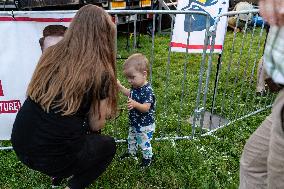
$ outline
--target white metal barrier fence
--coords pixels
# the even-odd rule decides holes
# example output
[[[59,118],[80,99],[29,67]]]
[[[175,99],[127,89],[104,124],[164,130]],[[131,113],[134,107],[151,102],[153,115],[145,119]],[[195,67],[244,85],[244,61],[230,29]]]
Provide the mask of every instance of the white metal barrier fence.
[[[205,48],[208,44],[210,48],[210,53],[206,53],[206,47],[202,54],[192,54],[171,52],[170,40],[173,32],[174,20],[172,21],[169,35],[155,35],[154,29],[150,37],[144,35],[143,43],[139,43],[142,48],[136,48],[137,40],[137,26],[134,19],[133,35],[134,33],[133,48],[125,52],[121,47],[118,47],[118,56],[123,54],[125,56],[134,52],[141,52],[145,54],[149,57],[151,65],[151,70],[150,79],[157,96],[157,104],[156,119],[157,121],[156,140],[181,139],[190,139],[194,137],[207,135],[211,134],[217,130],[233,123],[262,111],[270,107],[275,96],[264,86],[263,77],[264,68],[261,59],[266,38],[266,26],[264,22],[259,23],[258,10],[231,12],[218,16],[215,20],[215,26],[206,26],[206,33],[204,43]],[[214,54],[214,48],[217,26],[221,17],[229,17],[231,22],[233,19],[235,25],[232,31],[227,31],[223,50],[221,54]],[[127,111],[124,111],[112,124],[112,131],[119,141],[125,141],[127,130]],[[153,14],[153,28],[155,28],[155,17],[159,14],[169,14],[174,15],[178,13],[173,11],[162,12],[154,11],[125,11],[121,12],[111,11],[110,14],[133,14],[137,18],[139,14]],[[262,91],[257,91],[257,87],[261,84]],[[201,14],[194,12],[190,12],[187,14]],[[240,20],[246,15],[247,20]],[[123,61],[118,61],[118,65],[121,65]],[[127,100],[122,98],[121,104]],[[166,40],[166,43],[161,42],[160,40]],[[152,44],[146,45],[147,41]],[[163,49],[167,49],[167,53]]]

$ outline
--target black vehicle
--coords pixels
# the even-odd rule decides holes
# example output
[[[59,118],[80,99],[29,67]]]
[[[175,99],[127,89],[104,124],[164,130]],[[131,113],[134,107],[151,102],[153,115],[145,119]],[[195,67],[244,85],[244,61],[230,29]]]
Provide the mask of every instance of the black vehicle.
[[[27,11],[51,10],[77,10],[81,7],[87,4],[93,4],[102,7],[107,10],[119,10],[132,9],[130,10],[137,9],[143,9],[147,10],[152,9],[152,0],[0,0],[0,11],[16,10]],[[118,24],[124,24],[135,19],[133,16],[128,16],[130,17],[120,15],[122,16],[118,16]],[[147,20],[147,15],[141,15],[138,20]]]
[[[8,9],[23,10],[76,10],[86,4],[92,4],[100,6],[107,10],[122,9],[149,9],[151,6],[151,0],[0,0],[0,10]]]

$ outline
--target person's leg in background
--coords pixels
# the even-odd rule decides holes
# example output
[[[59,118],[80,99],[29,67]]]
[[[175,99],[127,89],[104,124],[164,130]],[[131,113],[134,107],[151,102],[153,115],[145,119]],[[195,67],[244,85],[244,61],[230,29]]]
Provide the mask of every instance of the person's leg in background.
[[[230,17],[228,19],[228,27],[233,30],[235,30],[237,18],[234,16]],[[240,30],[241,29],[237,28],[236,32],[240,32]]]
[[[267,160],[269,147],[270,135],[272,120],[271,113],[262,123],[258,129],[252,134],[246,143],[240,160],[240,182],[239,189],[263,189],[267,188]]]
[[[113,138],[108,136],[100,135],[87,135],[86,145],[82,148],[83,152],[75,170],[73,176],[68,183],[68,187],[72,189],[81,189],[85,188],[91,184],[95,180],[104,172],[111,162],[116,152],[116,144]]]
[[[273,104],[272,112],[265,120],[261,125],[252,135],[247,142],[244,148],[240,163],[240,189],[258,189],[265,188],[273,189],[284,188],[284,124],[283,126],[284,120],[284,90],[282,89]]]
[[[273,124],[271,130],[271,137],[269,145],[268,166],[268,187],[269,189],[284,188],[284,90],[282,89],[274,103],[272,111],[273,118]]]

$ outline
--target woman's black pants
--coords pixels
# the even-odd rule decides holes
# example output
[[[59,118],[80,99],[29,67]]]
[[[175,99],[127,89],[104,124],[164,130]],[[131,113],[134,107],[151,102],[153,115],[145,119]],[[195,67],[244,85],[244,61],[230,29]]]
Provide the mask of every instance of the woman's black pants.
[[[50,168],[54,166],[49,162],[53,161],[64,164],[69,164],[69,161],[65,162],[61,160],[57,162],[58,158],[37,158],[33,157],[25,156],[18,154],[20,160],[29,167],[33,169],[41,172],[50,176],[57,177],[65,178],[70,177],[68,182],[68,186],[72,189],[81,189],[85,188],[91,184],[95,180],[104,172],[111,162],[116,152],[116,145],[115,141],[112,137],[96,134],[90,134],[86,136],[86,141],[78,155],[75,162],[71,164],[68,168],[63,169],[54,171],[54,169]]]

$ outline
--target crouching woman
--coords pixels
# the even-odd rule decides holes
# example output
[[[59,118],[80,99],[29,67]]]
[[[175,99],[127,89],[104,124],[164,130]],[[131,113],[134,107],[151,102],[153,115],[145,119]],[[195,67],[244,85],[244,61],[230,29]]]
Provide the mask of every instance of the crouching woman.
[[[62,40],[44,51],[38,63],[28,87],[27,98],[16,117],[13,127],[11,139],[14,150],[20,160],[30,168],[56,178],[65,178],[70,177],[67,188],[77,189],[87,187],[106,170],[115,155],[116,149],[115,141],[112,137],[96,134],[90,131],[97,131],[104,127],[106,117],[113,115],[116,110],[117,93],[115,59],[115,27],[110,17],[103,9],[93,5],[86,5],[77,12]]]

